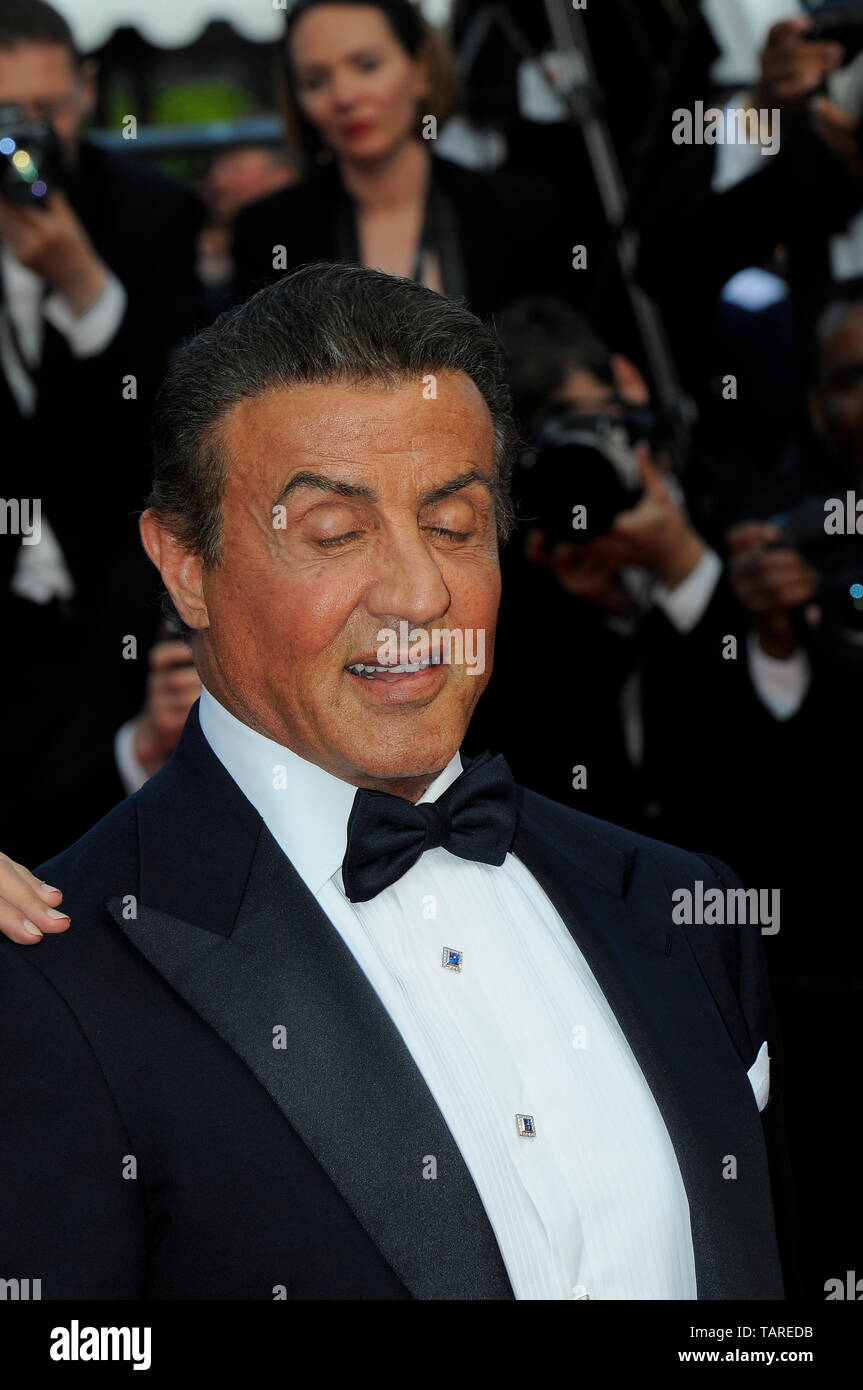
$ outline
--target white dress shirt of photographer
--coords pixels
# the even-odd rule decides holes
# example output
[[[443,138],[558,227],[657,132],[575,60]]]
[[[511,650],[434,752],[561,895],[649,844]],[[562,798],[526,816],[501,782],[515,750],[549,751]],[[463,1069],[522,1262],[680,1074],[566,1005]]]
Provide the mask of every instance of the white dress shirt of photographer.
[[[799,709],[807,695],[812,676],[810,660],[804,648],[798,648],[787,658],[774,658],[764,651],[754,630],[747,634],[746,654],[750,679],[760,701],[777,721],[783,722],[791,718]],[[653,585],[651,598],[677,630],[684,634],[693,630],[701,620],[710,602],[723,567],[717,552],[708,548],[688,577],[671,591],[663,584]],[[634,693],[624,687],[624,711],[630,757],[633,762],[640,762],[640,757],[633,755],[640,741],[633,745],[634,715]]]
[[[23,417],[33,415],[36,407],[36,386],[28,368],[35,372],[41,360],[44,336],[43,318],[62,334],[75,358],[86,358],[103,352],[117,333],[126,309],[127,297],[123,285],[113,273],[107,272],[103,289],[91,305],[82,314],[75,315],[58,289],[45,294],[45,280],[17,260],[7,245],[0,241],[0,271],[3,281],[3,308],[0,314],[0,362],[7,383]],[[43,514],[39,543],[19,547],[10,586],[13,594],[40,605],[74,596],[75,586],[56,536]]]
[[[36,385],[27,367],[35,372],[41,360],[44,335],[43,318],[64,336],[74,357],[84,358],[102,353],[114,338],[126,311],[127,295],[121,281],[110,271],[99,296],[83,313],[75,315],[57,289],[46,295],[44,279],[17,261],[7,246],[0,241],[0,270],[3,280],[3,307],[0,313],[0,365],[22,416],[32,416],[36,406]],[[10,585],[12,594],[40,605],[74,597],[75,585],[57,537],[43,513],[39,543],[19,547]],[[118,772],[127,795],[138,789],[148,778],[134,754],[134,724],[130,720],[116,735],[114,749]]]

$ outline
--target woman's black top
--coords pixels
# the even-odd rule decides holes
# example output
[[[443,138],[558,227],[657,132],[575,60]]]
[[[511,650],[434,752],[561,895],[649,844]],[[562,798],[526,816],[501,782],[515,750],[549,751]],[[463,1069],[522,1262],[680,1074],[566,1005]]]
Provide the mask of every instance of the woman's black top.
[[[432,249],[438,256],[444,294],[464,298],[473,311],[483,318],[523,295],[556,294],[577,305],[582,295],[578,270],[572,269],[573,247],[580,238],[570,225],[557,190],[549,184],[507,172],[471,170],[433,153],[423,232],[413,273],[418,279],[422,253]],[[359,255],[353,202],[343,185],[335,161],[300,182],[253,203],[239,213],[233,229],[236,297],[241,298],[302,264],[326,259],[357,264]]]

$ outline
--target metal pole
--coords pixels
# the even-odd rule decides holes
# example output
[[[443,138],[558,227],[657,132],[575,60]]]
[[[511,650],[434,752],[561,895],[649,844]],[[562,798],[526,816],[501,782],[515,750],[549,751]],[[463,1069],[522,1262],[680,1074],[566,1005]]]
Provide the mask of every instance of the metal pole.
[[[552,38],[557,51],[570,54],[575,60],[569,84],[564,85],[546,69],[547,79],[568,106],[580,127],[598,191],[613,240],[622,278],[656,383],[657,395],[675,425],[675,432],[687,433],[695,406],[682,392],[659,310],[634,279],[638,248],[638,233],[626,223],[627,191],[607,124],[601,114],[601,98],[592,54],[582,13],[565,0],[544,0]]]

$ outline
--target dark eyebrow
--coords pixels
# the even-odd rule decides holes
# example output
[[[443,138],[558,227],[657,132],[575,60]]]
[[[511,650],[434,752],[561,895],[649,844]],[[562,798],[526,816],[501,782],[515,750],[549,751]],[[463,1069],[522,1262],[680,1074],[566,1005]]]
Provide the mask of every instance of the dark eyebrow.
[[[476,469],[471,469],[459,475],[445,483],[422,494],[419,500],[421,506],[426,506],[442,500],[475,482],[483,484],[488,490],[490,494],[494,495],[494,483],[493,479]]]
[[[353,484],[309,471],[301,471],[293,476],[283,487],[279,495],[275,500],[274,505],[279,505],[296,490],[305,487],[313,488],[345,497],[360,497],[374,503],[378,501],[377,494],[370,488],[360,485]]]
[[[381,48],[372,46],[354,51],[345,56],[348,62],[355,62],[370,57],[380,57]],[[296,71],[298,76],[314,75],[320,71],[327,72],[326,65],[311,63],[304,66],[297,66]]]
[[[350,483],[305,470],[293,476],[283,487],[273,505],[281,504],[295,491],[303,487],[314,488],[345,497],[359,497],[377,504],[379,499],[376,493],[368,487]],[[471,469],[422,494],[419,500],[421,506],[428,506],[449,496],[476,482],[482,483],[492,494],[495,489],[493,479],[476,469]]]

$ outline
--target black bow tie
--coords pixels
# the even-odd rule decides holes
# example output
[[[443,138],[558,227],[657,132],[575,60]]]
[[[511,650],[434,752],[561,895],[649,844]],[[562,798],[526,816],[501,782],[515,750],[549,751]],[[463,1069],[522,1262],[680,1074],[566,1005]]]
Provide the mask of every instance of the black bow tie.
[[[418,804],[388,793],[364,789],[357,790],[348,824],[347,847],[342,869],[345,892],[351,902],[367,901],[398,880],[427,850],[439,846],[461,858],[501,866],[512,843],[516,824],[516,789],[509,767],[502,756],[485,753],[475,759],[437,801]]]

